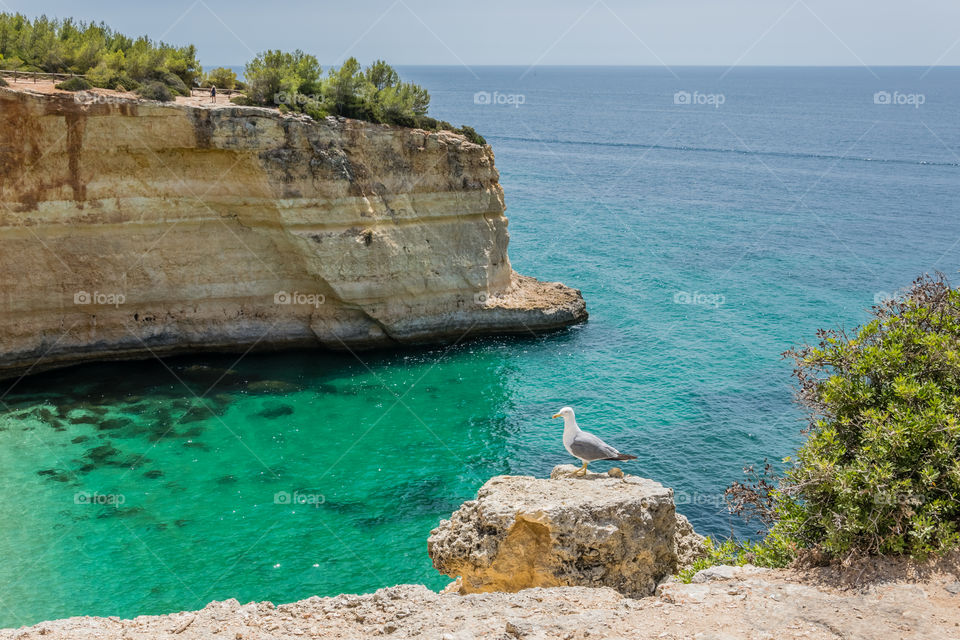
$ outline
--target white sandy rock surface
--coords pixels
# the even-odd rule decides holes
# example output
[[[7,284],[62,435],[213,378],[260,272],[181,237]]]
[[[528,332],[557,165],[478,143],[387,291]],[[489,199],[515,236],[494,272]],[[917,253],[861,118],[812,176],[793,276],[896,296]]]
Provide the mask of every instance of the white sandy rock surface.
[[[608,588],[565,587],[528,589],[517,593],[438,594],[418,585],[403,585],[360,596],[343,595],[332,598],[314,598],[279,606],[268,603],[213,602],[201,611],[131,619],[83,617],[44,623],[20,630],[0,630],[0,640],[100,640],[195,639],[262,640],[288,638],[348,639],[369,638],[431,638],[436,640],[509,639],[517,638],[574,640],[615,639],[787,640],[792,639],[900,639],[946,640],[960,638],[960,599],[956,573],[937,573],[919,581],[899,579],[852,588],[834,584],[821,573],[805,574],[780,570],[731,571],[736,577],[686,584],[662,584],[659,597],[632,599]]]

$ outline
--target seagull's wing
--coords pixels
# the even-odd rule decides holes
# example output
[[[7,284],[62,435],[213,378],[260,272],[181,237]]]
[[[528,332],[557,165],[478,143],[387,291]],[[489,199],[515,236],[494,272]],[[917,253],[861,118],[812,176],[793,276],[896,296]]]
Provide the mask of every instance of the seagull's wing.
[[[621,455],[615,448],[607,444],[595,435],[581,431],[572,442],[570,446],[570,451],[578,458],[589,461],[600,460],[615,458]]]

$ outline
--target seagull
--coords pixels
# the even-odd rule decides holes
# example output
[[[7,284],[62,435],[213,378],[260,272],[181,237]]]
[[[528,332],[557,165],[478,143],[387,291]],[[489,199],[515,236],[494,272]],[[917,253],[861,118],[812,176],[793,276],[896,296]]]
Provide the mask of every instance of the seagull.
[[[564,418],[563,444],[567,451],[573,456],[582,461],[583,467],[572,474],[577,476],[586,474],[588,463],[597,460],[616,460],[621,461],[637,459],[635,455],[623,454],[594,435],[581,430],[577,424],[573,409],[569,407],[563,407],[558,413],[553,415],[552,418]]]

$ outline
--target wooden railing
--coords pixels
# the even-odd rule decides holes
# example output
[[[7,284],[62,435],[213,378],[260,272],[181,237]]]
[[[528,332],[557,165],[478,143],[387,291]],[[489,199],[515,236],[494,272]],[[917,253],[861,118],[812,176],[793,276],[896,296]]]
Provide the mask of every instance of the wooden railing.
[[[201,96],[210,96],[210,87],[193,87],[191,90],[191,97],[198,95]],[[235,94],[240,94],[241,92],[236,90],[222,89],[217,88],[217,95],[219,96],[230,97]]]
[[[32,78],[35,83],[42,79],[51,79],[55,80],[62,79],[68,79],[74,77],[87,77],[83,74],[65,73],[33,72],[13,70],[4,70],[0,69],[0,77],[12,77],[15,82],[20,78]]]

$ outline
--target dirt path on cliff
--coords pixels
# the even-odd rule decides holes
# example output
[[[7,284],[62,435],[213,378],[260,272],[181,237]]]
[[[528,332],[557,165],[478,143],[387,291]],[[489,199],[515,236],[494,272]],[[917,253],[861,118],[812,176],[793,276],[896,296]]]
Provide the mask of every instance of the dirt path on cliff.
[[[43,623],[30,628],[0,631],[1,639],[83,640],[88,639],[198,639],[261,640],[285,638],[350,639],[374,637],[449,640],[494,639],[532,639],[590,640],[603,638],[728,640],[843,639],[892,640],[896,639],[953,640],[960,638],[960,587],[956,563],[907,576],[903,571],[873,571],[869,582],[852,585],[849,577],[823,570],[805,572],[717,568],[700,575],[699,584],[663,584],[657,597],[630,599],[608,588],[568,587],[470,595],[438,594],[418,585],[403,585],[360,596],[316,597],[290,604],[215,602],[200,611],[122,620],[118,618],[79,618]]]
[[[9,76],[4,77],[11,89],[30,91],[43,94],[52,94],[79,95],[94,94],[99,96],[114,97],[135,100],[141,99],[136,93],[118,91],[100,88],[94,88],[85,92],[73,92],[61,90],[54,87],[57,82],[49,80],[41,80],[35,81],[31,78],[21,77],[15,80]],[[211,101],[211,96],[197,89],[191,97],[176,96],[174,101],[176,104],[210,108],[229,107],[233,106],[229,97],[223,94],[218,95],[215,103]]]

